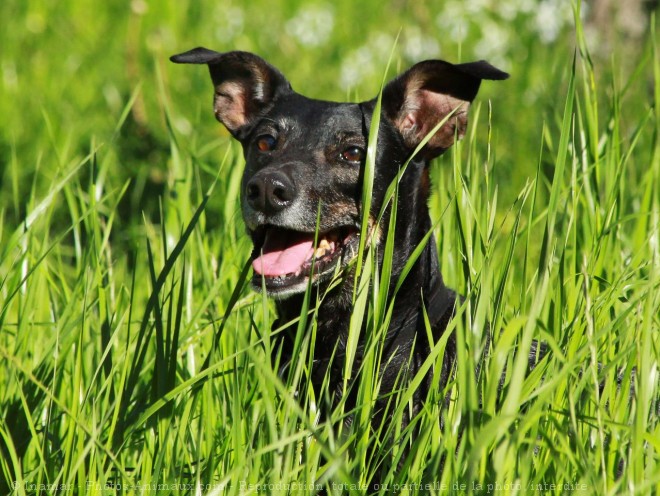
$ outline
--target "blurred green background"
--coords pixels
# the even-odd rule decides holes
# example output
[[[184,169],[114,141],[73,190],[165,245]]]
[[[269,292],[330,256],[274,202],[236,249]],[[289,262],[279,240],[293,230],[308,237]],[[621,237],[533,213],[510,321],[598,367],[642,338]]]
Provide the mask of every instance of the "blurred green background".
[[[179,171],[171,165],[166,110],[170,110],[172,131],[182,146],[208,153],[209,165],[204,173],[212,178],[229,142],[226,132],[214,121],[211,111],[211,88],[205,69],[176,66],[167,61],[170,55],[201,45],[220,51],[238,49],[256,52],[281,69],[297,90],[311,97],[335,100],[369,99],[377,93],[390,52],[397,38],[393,74],[424,58],[441,58],[455,62],[484,58],[512,74],[505,84],[484,84],[478,101],[493,101],[492,146],[498,156],[498,170],[493,171],[505,200],[512,200],[530,176],[535,174],[541,149],[543,124],[555,131],[563,105],[566,80],[574,55],[573,4],[566,0],[378,1],[335,1],[259,0],[247,2],[217,1],[109,1],[94,3],[75,0],[8,0],[0,4],[0,16],[4,20],[0,35],[0,114],[0,207],[6,227],[19,225],[25,217],[30,198],[40,197],[65,169],[100,146],[98,157],[113,163],[104,182],[109,189],[131,182],[120,204],[119,228],[142,224],[142,214],[157,216],[159,195],[176,190]],[[596,75],[625,86],[631,74],[643,80],[627,94],[623,107],[634,117],[643,109],[650,95],[644,94],[646,74],[634,74],[635,64],[649,53],[645,41],[649,31],[643,9],[653,5],[639,1],[639,11],[599,13],[608,2],[583,3],[581,8],[594,58],[598,59]],[[133,94],[135,98],[120,128],[115,129]],[[639,24],[633,29],[619,21],[636,18]],[[481,126],[479,143],[486,143],[486,126]],[[222,208],[220,200],[214,199],[215,208]]]
[[[509,318],[515,335],[521,319],[538,318],[538,338],[557,344],[547,372],[554,386],[539,375],[531,382],[529,414],[494,438],[477,421],[462,439],[469,446],[458,454],[453,436],[433,439],[433,457],[460,455],[445,476],[456,479],[488,457],[497,476],[520,472],[524,479],[588,480],[594,488],[645,488],[639,485],[657,464],[657,415],[649,421],[617,382],[618,370],[637,368],[644,379],[657,373],[657,249],[660,64],[654,59],[650,25],[655,2],[596,0],[575,5],[570,0],[324,1],[274,0],[229,1],[3,0],[0,7],[0,493],[8,493],[10,480],[113,481],[116,469],[136,480],[173,480],[201,475],[201,480],[251,480],[294,480],[299,477],[298,426],[266,371],[249,367],[259,362],[271,320],[266,301],[247,290],[233,298],[251,247],[243,232],[238,200],[242,160],[240,148],[212,116],[212,87],[205,67],[172,65],[168,57],[200,45],[219,51],[238,49],[256,52],[283,71],[297,91],[315,98],[356,101],[376,96],[393,46],[394,60],[388,79],[419,60],[438,57],[453,62],[486,59],[512,75],[506,82],[485,82],[472,110],[467,140],[433,164],[436,196],[430,201],[433,212],[450,205],[439,227],[443,274],[454,289],[479,296],[476,315],[497,299],[496,318]],[[200,366],[218,345],[217,371],[231,372],[212,382]],[[651,381],[641,383],[638,404],[649,406],[659,387]],[[632,452],[632,470],[619,479],[617,455]],[[527,184],[534,184],[534,198],[510,207]],[[576,43],[575,15],[582,17],[586,42]],[[320,442],[304,467],[316,476]],[[594,429],[593,418],[611,405],[616,410]],[[347,457],[346,468],[362,474],[359,457]],[[330,422],[317,437],[322,442],[334,436]],[[293,439],[281,466],[281,440]],[[600,363],[609,380],[601,398]],[[287,416],[289,424],[271,421],[271,411]],[[512,421],[493,407],[493,421]],[[508,273],[506,246],[510,246],[513,269]],[[504,342],[499,352],[512,354],[515,347]],[[547,264],[551,279],[543,290],[543,275]],[[593,378],[592,396],[580,389]],[[548,443],[537,457],[536,439]],[[555,163],[569,164],[555,177]],[[569,86],[575,59],[574,92]],[[368,445],[357,438],[358,454]],[[588,360],[594,374],[582,373]]]

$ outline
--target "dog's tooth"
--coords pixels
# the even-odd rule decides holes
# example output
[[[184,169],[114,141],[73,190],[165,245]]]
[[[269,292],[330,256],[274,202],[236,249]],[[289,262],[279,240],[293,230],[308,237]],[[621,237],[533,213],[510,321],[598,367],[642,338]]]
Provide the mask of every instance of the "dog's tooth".
[[[318,244],[318,246],[314,252],[314,257],[319,258],[323,256],[330,250],[332,250],[332,246],[331,245],[326,238],[322,238]]]

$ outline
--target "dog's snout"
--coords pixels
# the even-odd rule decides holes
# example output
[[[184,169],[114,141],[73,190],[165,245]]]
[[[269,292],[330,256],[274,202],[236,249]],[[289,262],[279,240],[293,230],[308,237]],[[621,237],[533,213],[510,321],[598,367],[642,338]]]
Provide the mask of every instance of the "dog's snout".
[[[297,191],[294,183],[288,175],[280,171],[260,171],[247,182],[246,189],[246,195],[248,203],[253,209],[266,214],[271,214],[282,210],[291,204],[295,199],[297,195]]]

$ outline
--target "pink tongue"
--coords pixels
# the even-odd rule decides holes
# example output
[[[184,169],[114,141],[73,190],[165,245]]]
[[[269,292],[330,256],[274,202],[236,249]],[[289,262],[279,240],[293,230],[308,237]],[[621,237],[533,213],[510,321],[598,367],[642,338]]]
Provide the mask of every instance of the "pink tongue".
[[[268,233],[263,248],[264,253],[255,259],[252,263],[253,268],[256,273],[268,277],[272,277],[281,276],[297,272],[305,262],[311,258],[313,251],[313,239],[302,239],[296,240],[287,245],[286,240],[278,239],[274,233]]]

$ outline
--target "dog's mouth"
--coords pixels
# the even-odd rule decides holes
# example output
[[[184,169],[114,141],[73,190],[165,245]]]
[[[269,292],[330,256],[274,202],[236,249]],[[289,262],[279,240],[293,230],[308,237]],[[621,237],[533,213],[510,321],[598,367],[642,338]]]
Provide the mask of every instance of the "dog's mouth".
[[[339,264],[343,267],[354,258],[358,251],[359,233],[356,227],[345,226],[319,234],[315,246],[316,233],[299,231],[273,226],[263,226],[252,232],[254,247],[252,264],[254,271],[253,285],[260,289],[263,280],[268,293],[285,295],[304,291],[311,276],[313,284],[332,275]]]

